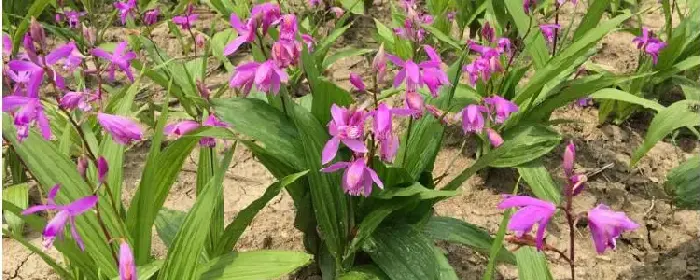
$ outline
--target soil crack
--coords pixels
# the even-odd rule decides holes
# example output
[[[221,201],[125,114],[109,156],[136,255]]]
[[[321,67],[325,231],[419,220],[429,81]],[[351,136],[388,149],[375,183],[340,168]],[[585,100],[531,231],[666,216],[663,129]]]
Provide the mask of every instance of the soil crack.
[[[34,253],[32,252],[30,252],[23,261],[21,261],[19,265],[15,268],[9,279],[17,279],[19,276],[19,270],[27,263],[29,259]],[[21,280],[21,277],[20,278]]]

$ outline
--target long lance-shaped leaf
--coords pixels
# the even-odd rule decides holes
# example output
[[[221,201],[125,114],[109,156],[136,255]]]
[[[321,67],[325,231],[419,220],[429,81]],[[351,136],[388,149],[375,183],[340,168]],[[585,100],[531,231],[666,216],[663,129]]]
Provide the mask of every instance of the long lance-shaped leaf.
[[[199,279],[206,280],[244,280],[277,279],[311,262],[312,256],[302,252],[280,251],[253,251],[251,252],[232,252],[212,260],[198,269],[200,275]]]
[[[522,178],[527,182],[535,196],[552,202],[558,205],[561,199],[561,194],[558,187],[545,167],[541,159],[537,159],[520,166],[518,166],[518,171]]]
[[[531,19],[529,15],[525,14],[523,7],[523,2],[519,0],[505,0],[505,5],[514,22],[520,36],[522,37],[529,33],[528,38],[523,38],[525,40],[525,49],[532,57],[536,70],[545,67],[549,58],[549,49],[546,44],[544,38],[538,30],[529,30],[534,27],[531,25],[537,21]]]
[[[392,280],[414,280],[436,279],[439,274],[437,261],[434,254],[432,241],[425,237],[422,233],[411,226],[406,224],[388,227],[384,227],[377,230],[369,240],[370,245],[366,246],[365,251],[370,255],[372,259]]]
[[[553,278],[548,268],[546,256],[532,247],[524,246],[519,249],[516,253],[516,255],[518,266],[518,279],[525,280],[552,280]]]
[[[223,179],[233,157],[233,149],[229,149],[225,154],[213,177],[198,197],[194,205],[187,215],[170,248],[164,264],[159,273],[158,279],[197,279],[197,260],[201,253],[205,248],[205,242],[209,235],[208,229],[210,228],[211,218],[216,206],[214,202],[216,198],[222,195],[223,185]]]

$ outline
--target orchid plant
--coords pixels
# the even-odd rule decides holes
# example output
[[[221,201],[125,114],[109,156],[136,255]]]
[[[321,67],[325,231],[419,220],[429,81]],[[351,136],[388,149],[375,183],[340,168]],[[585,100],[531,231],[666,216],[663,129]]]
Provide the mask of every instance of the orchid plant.
[[[559,211],[565,215],[572,234],[577,221],[586,218],[598,253],[615,247],[615,237],[638,226],[624,215],[602,204],[584,214],[573,213],[572,200],[584,189],[587,176],[573,173],[574,145],[568,144],[563,162],[567,184],[561,191],[544,167],[541,157],[551,152],[562,139],[548,119],[553,111],[586,97],[647,104],[609,86],[636,80],[640,75],[611,75],[581,70],[599,41],[632,15],[625,12],[599,24],[605,9],[592,9],[575,28],[558,22],[562,5],[584,5],[578,1],[475,1],[428,0],[423,7],[417,1],[403,0],[393,3],[391,28],[375,19],[377,48],[333,48],[334,42],[350,29],[366,1],[308,1],[304,12],[294,13],[282,2],[183,1],[173,7],[157,1],[124,0],[113,3],[111,17],[95,17],[98,8],[91,0],[67,5],[58,0],[53,22],[36,21],[49,1],[35,1],[26,17],[3,35],[4,84],[11,90],[3,99],[3,132],[13,184],[36,181],[47,201],[31,207],[3,200],[3,208],[43,233],[45,247],[55,247],[67,261],[58,262],[14,231],[2,231],[42,256],[63,279],[227,279],[243,275],[256,279],[276,279],[314,261],[325,279],[457,279],[435,240],[457,241],[489,256],[485,279],[490,279],[496,262],[517,265],[521,271],[541,269],[527,274],[545,277],[547,269],[529,267],[522,259],[545,260],[541,251],[555,251],[570,262],[574,278],[574,239],[567,255],[545,242],[546,228]],[[506,197],[498,208],[519,208],[505,226],[516,234],[506,239],[458,219],[433,216],[433,205],[456,194],[465,181],[484,168],[516,168],[534,196],[514,195]],[[235,252],[234,246],[257,212],[284,189],[293,198],[296,211],[294,226],[302,232],[306,252],[265,251]],[[223,178],[240,143],[278,180],[228,224],[223,219]],[[434,164],[448,129],[461,126],[464,141],[476,141],[479,147],[475,163],[464,170],[435,173]],[[185,161],[196,150],[197,157],[196,203],[187,213],[162,207]],[[135,196],[123,199],[125,151],[147,141],[151,145]],[[352,90],[345,89],[324,76],[339,59],[356,56],[367,58],[369,75],[353,72],[348,77]],[[653,66],[665,64],[665,52],[673,48],[648,32],[634,40]],[[157,43],[155,29],[164,26],[180,47],[175,52]],[[158,261],[152,254],[153,227],[169,249],[166,258]],[[105,42],[108,27],[126,31],[117,42]],[[218,84],[209,77],[221,68],[229,72],[229,81]],[[504,239],[518,246],[533,246],[512,252],[502,245]],[[40,210],[54,216],[47,222],[36,215]],[[595,0],[591,7],[604,6],[606,0]],[[536,224],[535,238],[528,234]]]

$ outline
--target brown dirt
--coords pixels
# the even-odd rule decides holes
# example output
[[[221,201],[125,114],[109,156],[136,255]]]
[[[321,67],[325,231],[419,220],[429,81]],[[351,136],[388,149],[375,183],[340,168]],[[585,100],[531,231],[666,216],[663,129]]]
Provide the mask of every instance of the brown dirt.
[[[561,108],[553,115],[552,119],[567,119],[576,121],[556,127],[566,139],[573,139],[577,146],[577,171],[588,172],[612,163],[613,165],[592,177],[585,191],[575,199],[575,208],[580,212],[602,203],[625,212],[641,226],[638,230],[623,235],[618,241],[618,248],[603,255],[595,254],[587,228],[580,226],[576,235],[577,279],[700,279],[700,211],[675,210],[663,192],[663,183],[669,170],[700,151],[698,141],[694,141],[684,150],[667,142],[659,142],[636,167],[629,169],[630,155],[643,139],[646,125],[639,125],[633,121],[619,126],[598,123],[597,109]],[[495,207],[501,199],[501,194],[511,192],[518,175],[513,171],[493,169],[488,176],[474,176],[463,185],[461,194],[438,204],[435,213],[461,219],[479,226],[491,232],[496,232],[503,214]],[[303,250],[302,235],[293,226],[294,208],[290,196],[285,192],[260,211],[235,248],[242,251],[264,249]],[[243,148],[238,149],[234,158],[234,165],[228,172],[224,182],[225,218],[228,224],[237,213],[262,194],[267,186],[274,181],[274,177]],[[3,279],[58,279],[38,256],[29,252],[16,241],[3,238]],[[623,32],[617,32],[603,39],[599,53],[591,60],[618,73],[635,71],[638,53],[630,41],[632,36]],[[448,254],[448,259],[461,279],[481,279],[488,258],[463,246],[440,243]],[[186,162],[183,171],[171,190],[165,205],[168,209],[187,210],[193,205],[197,155],[193,154]],[[460,153],[461,133],[456,129],[450,129],[450,134],[434,165],[436,174],[449,170],[448,179],[473,163],[473,157]],[[128,152],[125,168],[124,199],[127,203],[138,184],[147,149],[139,148]],[[348,77],[351,71],[369,76],[367,60],[358,58],[340,60],[328,74],[344,87],[349,88]],[[547,242],[563,251],[567,251],[569,234],[563,217],[556,217],[548,230]],[[361,19],[346,37],[339,40],[339,45],[374,45],[367,32],[372,20]],[[551,269],[555,279],[569,279],[568,264],[554,255],[549,255]],[[546,165],[553,174],[559,174],[561,147],[545,158]],[[658,29],[664,24],[658,10],[643,15],[645,25]],[[517,279],[517,268],[508,266],[498,266],[499,279]],[[167,250],[157,237],[152,252],[159,258],[165,257]],[[228,74],[216,72],[210,81],[219,84],[227,83]],[[169,45],[168,53],[175,56],[179,51],[179,44],[167,44],[169,37],[156,39]],[[386,2],[373,14],[387,22]],[[35,245],[40,243],[39,233],[30,233],[28,237]],[[59,257],[59,253],[52,249],[48,254]],[[112,35],[116,41],[121,35],[116,33]],[[452,162],[454,154],[460,155]]]

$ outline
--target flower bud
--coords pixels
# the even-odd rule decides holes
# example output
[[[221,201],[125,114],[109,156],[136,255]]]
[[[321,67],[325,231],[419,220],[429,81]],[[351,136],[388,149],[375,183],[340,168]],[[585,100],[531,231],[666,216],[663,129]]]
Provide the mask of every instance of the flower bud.
[[[196,83],[196,86],[198,91],[203,98],[208,99],[210,98],[210,92],[207,86],[200,80],[199,79]]]
[[[574,162],[575,156],[575,146],[573,142],[574,141],[570,141],[568,145],[566,147],[563,156],[562,166],[566,175],[570,177],[573,173]]]
[[[109,170],[108,163],[104,157],[100,156],[97,161],[98,177],[98,182],[100,183],[104,183],[107,174]]]
[[[77,159],[77,169],[81,177],[85,178],[86,171],[88,164],[87,159],[83,156],[82,156]]]
[[[496,147],[496,148],[503,144],[504,140],[502,138],[496,131],[491,128],[487,128],[487,135],[492,146]]]
[[[200,33],[195,36],[195,41],[197,48],[204,48],[206,41],[206,39],[204,35]]]
[[[572,190],[572,194],[573,196],[577,195],[584,189],[587,182],[587,176],[582,174],[578,174],[570,177],[569,179],[571,186]]]
[[[82,24],[82,30],[85,41],[91,45],[94,45],[96,42],[96,32],[95,28],[91,27],[86,27],[85,24]]]
[[[351,73],[349,78],[350,82],[357,90],[361,92],[365,91],[366,88],[364,83],[362,79],[359,75],[355,73]]]
[[[482,28],[480,34],[483,40],[487,41],[488,42],[493,42],[493,41],[495,37],[495,32],[493,28],[491,27],[489,22],[487,21],[483,27]]]
[[[30,35],[33,41],[38,43],[41,45],[43,45],[45,41],[45,33],[43,28],[39,22],[33,17],[31,18],[30,29]]]

